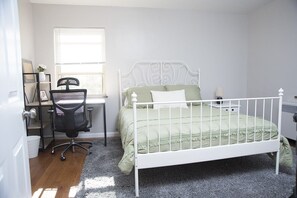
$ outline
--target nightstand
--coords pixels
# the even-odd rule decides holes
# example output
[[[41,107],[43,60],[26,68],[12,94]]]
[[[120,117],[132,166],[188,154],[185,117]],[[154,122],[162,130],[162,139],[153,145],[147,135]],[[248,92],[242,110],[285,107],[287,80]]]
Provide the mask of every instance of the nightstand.
[[[236,104],[229,104],[229,102],[226,102],[222,104],[210,104],[208,105],[214,108],[220,109],[221,107],[222,111],[226,111],[237,112],[240,110],[240,105]]]

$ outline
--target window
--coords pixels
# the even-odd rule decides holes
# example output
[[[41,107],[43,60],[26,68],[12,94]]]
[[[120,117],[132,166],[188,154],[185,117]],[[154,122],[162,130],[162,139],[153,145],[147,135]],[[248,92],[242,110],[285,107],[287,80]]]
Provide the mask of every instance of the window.
[[[105,60],[105,30],[101,28],[54,28],[55,52],[56,80],[65,77],[74,77],[79,79],[80,83],[80,88],[88,89],[88,96],[105,96],[104,85],[104,68],[103,68]]]

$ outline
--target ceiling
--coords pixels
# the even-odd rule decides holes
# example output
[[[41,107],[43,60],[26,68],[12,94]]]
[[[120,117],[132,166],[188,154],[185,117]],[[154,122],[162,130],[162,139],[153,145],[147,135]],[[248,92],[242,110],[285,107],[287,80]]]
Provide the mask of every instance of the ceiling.
[[[275,0],[30,0],[31,3],[48,4],[71,5],[78,5],[101,6],[126,7],[151,8],[177,9],[182,10],[189,10],[212,11],[228,12],[243,13],[247,13],[265,4]]]

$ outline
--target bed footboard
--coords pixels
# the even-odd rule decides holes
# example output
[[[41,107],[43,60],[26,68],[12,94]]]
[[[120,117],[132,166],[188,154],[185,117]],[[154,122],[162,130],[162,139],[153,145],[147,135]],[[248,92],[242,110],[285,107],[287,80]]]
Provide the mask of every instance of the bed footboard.
[[[280,89],[277,97],[241,98],[237,99],[211,100],[186,101],[187,109],[180,107],[176,108],[177,105],[185,101],[138,103],[136,93],[132,94],[134,128],[135,190],[136,196],[139,196],[138,170],[141,169],[166,166],[200,162],[221,159],[244,156],[272,152],[277,152],[275,173],[278,174],[279,170],[279,153],[281,129],[281,118],[283,90]],[[152,110],[150,107],[157,104],[167,104],[168,108]],[[137,108],[139,105],[147,107],[141,109]],[[142,112],[142,117],[137,115]]]

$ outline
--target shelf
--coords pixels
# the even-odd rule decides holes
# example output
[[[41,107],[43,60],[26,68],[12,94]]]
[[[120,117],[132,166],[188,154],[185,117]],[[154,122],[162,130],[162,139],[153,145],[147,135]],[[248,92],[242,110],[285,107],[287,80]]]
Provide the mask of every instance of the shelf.
[[[49,81],[42,81],[38,83],[41,84],[51,84],[51,82]],[[37,84],[38,82],[24,82],[24,84]]]
[[[39,122],[33,122],[35,123],[30,123],[30,125],[28,127],[29,130],[37,130],[41,128],[44,128],[50,125],[49,124],[48,122],[44,122],[42,127],[41,127]]]
[[[37,84],[37,82],[24,82],[24,84]]]
[[[50,84],[52,82],[46,81],[41,81],[40,84]]]
[[[38,107],[39,106],[39,102],[37,101],[38,102],[33,102],[25,105],[28,107]],[[51,100],[43,102],[41,102],[41,106],[52,106],[53,105]]]

